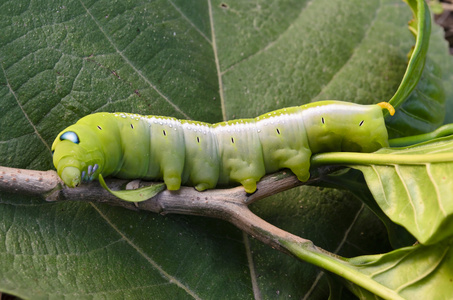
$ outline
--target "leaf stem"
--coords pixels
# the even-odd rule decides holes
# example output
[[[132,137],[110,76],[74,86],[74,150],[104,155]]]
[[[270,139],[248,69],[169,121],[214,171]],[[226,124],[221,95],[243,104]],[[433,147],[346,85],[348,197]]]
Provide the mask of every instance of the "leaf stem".
[[[403,165],[422,165],[430,163],[440,163],[453,161],[453,153],[450,152],[425,155],[423,154],[401,154],[367,153],[341,152],[333,152],[329,153],[325,153],[313,155],[311,159],[311,165],[314,167],[325,165],[344,165],[348,166],[353,165],[392,165],[396,164]]]
[[[433,139],[442,137],[450,135],[453,135],[453,124],[446,124],[433,131],[428,133],[398,138],[388,140],[391,147],[399,147],[408,146],[420,143],[429,141]]]

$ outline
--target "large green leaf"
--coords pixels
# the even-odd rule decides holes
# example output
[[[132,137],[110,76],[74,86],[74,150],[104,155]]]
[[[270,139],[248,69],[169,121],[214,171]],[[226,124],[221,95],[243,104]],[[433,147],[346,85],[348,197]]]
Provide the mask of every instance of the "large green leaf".
[[[406,69],[407,55],[414,41],[406,26],[412,15],[406,4],[398,0],[348,1],[335,0],[237,1],[57,1],[46,0],[38,2],[3,1],[0,6],[0,165],[43,170],[52,169],[50,145],[58,132],[84,115],[97,111],[121,111],[163,115],[214,122],[237,117],[252,117],[269,110],[328,98],[368,103],[391,99]],[[3,193],[0,197],[0,289],[27,298],[230,298],[251,299],[255,297],[271,298],[281,294],[296,298],[325,299],[329,290],[319,270],[307,264],[295,263],[293,259],[254,241],[230,225],[221,221],[192,217],[162,216],[85,203],[45,203],[33,198]],[[311,239],[318,245],[345,256],[374,253],[389,250],[383,225],[356,199],[339,191],[304,186],[254,205],[256,211],[280,227]],[[450,62],[440,30],[436,28],[429,48],[438,61]],[[452,69],[445,69],[443,78],[451,79]]]

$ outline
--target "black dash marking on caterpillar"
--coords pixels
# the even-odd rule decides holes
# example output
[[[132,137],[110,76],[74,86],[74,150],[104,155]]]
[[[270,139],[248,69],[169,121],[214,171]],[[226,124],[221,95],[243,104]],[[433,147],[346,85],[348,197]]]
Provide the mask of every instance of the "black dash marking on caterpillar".
[[[278,128],[276,130],[279,135],[280,135],[280,132]]]
[[[200,139],[201,138],[197,137],[197,143],[200,143]]]
[[[102,127],[98,125],[97,124],[97,128],[100,130],[102,130]]]
[[[131,128],[134,129],[134,128],[133,124],[130,124]]]
[[[163,135],[166,136],[166,132],[167,131],[163,130]]]
[[[234,145],[235,141],[234,143],[234,139],[235,138],[231,137],[231,141]]]
[[[364,120],[362,120],[359,125],[360,126],[362,126],[364,124]]]
[[[323,125],[324,123],[325,125],[325,120],[323,116],[321,119]]]

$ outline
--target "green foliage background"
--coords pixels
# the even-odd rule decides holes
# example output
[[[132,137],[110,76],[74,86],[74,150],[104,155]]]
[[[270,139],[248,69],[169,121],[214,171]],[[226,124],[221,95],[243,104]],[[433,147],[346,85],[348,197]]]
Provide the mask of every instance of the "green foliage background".
[[[415,41],[406,27],[412,15],[407,5],[400,0],[362,1],[321,0],[313,1],[286,0],[274,1],[170,1],[56,1],[1,1],[0,7],[0,165],[41,170],[52,169],[50,146],[58,132],[84,115],[98,111],[121,111],[170,116],[212,122],[235,118],[252,117],[270,110],[326,99],[336,99],[362,103],[373,103],[388,100],[397,88],[406,67],[407,55]],[[310,299],[326,299],[329,292],[325,278],[319,270],[269,248],[222,221],[186,216],[160,216],[144,212],[138,213],[104,205],[85,203],[44,203],[38,199],[3,192],[0,196],[0,290],[31,299],[66,298],[89,299],[107,298],[250,299],[259,294],[264,298],[287,297]],[[347,257],[390,251],[384,226],[360,201],[347,192],[315,187],[302,187],[262,201],[252,206],[256,213],[273,224],[300,236],[313,240],[318,246]],[[429,53],[430,63],[415,93],[428,94],[440,81],[446,99],[453,100],[453,69],[441,29],[434,27]],[[452,106],[451,102],[435,111],[434,118],[439,121]],[[447,115],[447,120],[453,123],[453,116]]]

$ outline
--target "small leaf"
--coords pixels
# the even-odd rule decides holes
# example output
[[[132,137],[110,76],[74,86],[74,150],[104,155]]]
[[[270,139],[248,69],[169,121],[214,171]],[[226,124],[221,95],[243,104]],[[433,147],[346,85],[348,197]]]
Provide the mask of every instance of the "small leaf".
[[[127,190],[115,191],[109,189],[104,180],[103,176],[99,173],[99,181],[102,187],[115,196],[123,200],[131,202],[139,202],[144,201],[150,199],[165,189],[166,187],[164,183],[157,184],[149,186],[131,190]]]

